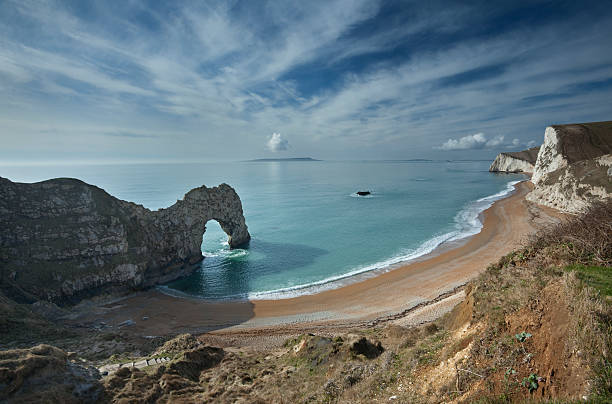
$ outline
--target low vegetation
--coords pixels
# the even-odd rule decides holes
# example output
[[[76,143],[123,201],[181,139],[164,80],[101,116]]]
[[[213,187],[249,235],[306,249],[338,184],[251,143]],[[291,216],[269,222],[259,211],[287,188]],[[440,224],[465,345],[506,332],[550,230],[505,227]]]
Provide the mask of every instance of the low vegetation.
[[[503,402],[520,399],[585,399],[606,402],[612,398],[612,309],[611,305],[612,283],[612,203],[595,205],[586,215],[570,218],[561,224],[541,231],[523,248],[508,255],[489,267],[485,273],[472,283],[475,301],[472,320],[480,329],[466,363],[476,371],[486,376],[482,389],[477,389],[478,393],[488,395],[491,402]]]

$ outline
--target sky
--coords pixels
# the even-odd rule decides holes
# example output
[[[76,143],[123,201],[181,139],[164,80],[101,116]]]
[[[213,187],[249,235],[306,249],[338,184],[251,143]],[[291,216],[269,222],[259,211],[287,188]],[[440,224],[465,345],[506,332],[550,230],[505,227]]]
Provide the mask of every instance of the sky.
[[[612,2],[608,1],[379,1],[375,0],[243,1],[62,1],[0,0],[0,163],[81,162],[208,161],[305,156],[333,160],[378,159],[488,159],[503,151],[519,150],[542,143],[545,127],[552,124],[612,120]]]

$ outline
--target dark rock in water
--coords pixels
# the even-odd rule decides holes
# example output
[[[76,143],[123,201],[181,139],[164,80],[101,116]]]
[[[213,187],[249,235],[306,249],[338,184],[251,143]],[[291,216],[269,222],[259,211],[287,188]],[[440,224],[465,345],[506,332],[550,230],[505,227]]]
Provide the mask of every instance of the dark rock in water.
[[[211,188],[204,186],[192,190],[169,208],[152,211],[140,205],[117,199],[101,189],[76,179],[61,178],[30,184],[13,182],[0,177],[0,270],[0,290],[8,297],[21,303],[31,303],[38,300],[45,300],[60,304],[71,304],[85,298],[104,293],[123,292],[145,288],[190,274],[196,269],[195,264],[203,259],[201,245],[208,220],[216,220],[228,235],[230,247],[236,247],[249,241],[250,237],[243,214],[240,198],[231,186],[224,184]]]
[[[358,190],[357,195],[362,196],[366,196],[371,194],[371,192],[369,191],[359,191]]]

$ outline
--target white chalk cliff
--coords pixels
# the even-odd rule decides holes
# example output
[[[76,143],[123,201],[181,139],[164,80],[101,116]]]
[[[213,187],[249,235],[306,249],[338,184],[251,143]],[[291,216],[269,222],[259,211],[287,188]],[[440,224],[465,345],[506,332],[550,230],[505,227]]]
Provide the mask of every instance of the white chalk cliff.
[[[591,203],[612,197],[612,121],[590,123],[562,125],[555,125],[546,128],[544,142],[539,151],[532,178],[535,188],[526,198],[530,201],[570,213],[579,213],[584,211]]]
[[[514,173],[519,172],[534,173],[534,165],[537,158],[539,147],[535,147],[533,148],[519,152],[506,152],[498,154],[495,160],[492,164],[489,169],[490,172],[509,172]]]

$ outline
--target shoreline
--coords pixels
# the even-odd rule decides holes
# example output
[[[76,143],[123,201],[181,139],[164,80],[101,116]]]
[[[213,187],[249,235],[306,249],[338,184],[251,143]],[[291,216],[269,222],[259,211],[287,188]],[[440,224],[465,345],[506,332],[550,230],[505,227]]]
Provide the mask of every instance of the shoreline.
[[[464,285],[474,275],[483,271],[491,260],[482,257],[502,256],[520,244],[521,238],[533,229],[526,217],[527,213],[522,201],[531,188],[526,180],[515,185],[515,191],[508,196],[497,201],[483,212],[483,225],[480,232],[449,245],[443,245],[409,263],[360,282],[352,283],[336,289],[326,290],[314,295],[304,295],[286,299],[254,300],[255,318],[284,315],[294,315],[297,307],[318,307],[323,300],[328,311],[333,308],[341,318],[372,320],[397,314],[402,305],[408,310],[423,303],[433,300]],[[494,240],[494,236],[501,236],[507,229],[510,237],[504,242],[505,246],[495,249],[495,253],[485,251],[491,244],[503,240]],[[409,296],[397,296],[400,290],[406,293],[421,288]],[[488,261],[479,268],[470,269],[465,267],[477,267],[475,261]],[[395,302],[398,298],[405,299],[403,305]],[[362,308],[363,302],[368,302],[368,308]],[[349,304],[347,298],[351,300],[355,304]],[[526,212],[518,212],[524,207]]]
[[[533,186],[528,180],[514,185],[515,191],[508,196],[498,200],[482,213],[483,225],[480,232],[454,245],[440,247],[410,263],[355,283],[309,295],[303,295],[287,299],[211,302],[193,298],[179,298],[170,296],[153,289],[126,297],[113,303],[95,306],[68,322],[75,324],[89,324],[102,321],[115,327],[127,320],[135,321],[133,325],[120,329],[144,336],[177,334],[186,332],[221,334],[269,334],[297,332],[304,329],[338,329],[404,319],[436,303],[439,316],[457,304],[457,294],[461,294],[463,285],[486,269],[487,265],[521,245],[528,235],[537,230],[532,206],[524,198]],[[558,216],[546,209],[537,207],[539,216]],[[418,317],[410,321],[418,323]]]
[[[457,229],[442,234],[438,234],[424,241],[412,252],[394,256],[374,263],[357,266],[346,273],[333,276],[307,284],[299,285],[260,292],[254,292],[241,295],[234,295],[213,299],[191,294],[163,285],[158,285],[153,288],[164,294],[176,298],[191,299],[208,303],[217,303],[246,301],[283,300],[308,295],[314,295],[329,290],[337,289],[372,278],[422,260],[432,255],[439,254],[447,250],[460,247],[473,236],[479,234],[484,224],[483,213],[496,202],[509,196],[516,192],[515,185],[528,179],[507,182],[505,190],[474,200],[457,213],[455,218]],[[462,216],[462,220],[457,219]]]

